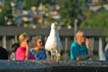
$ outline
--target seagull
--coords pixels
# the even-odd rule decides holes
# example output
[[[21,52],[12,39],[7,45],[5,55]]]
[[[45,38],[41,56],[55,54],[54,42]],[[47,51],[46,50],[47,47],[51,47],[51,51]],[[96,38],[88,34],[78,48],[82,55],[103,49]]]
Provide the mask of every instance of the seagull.
[[[59,33],[57,29],[57,23],[53,23],[52,22],[51,27],[50,33],[46,41],[45,45],[45,49],[51,53],[51,59],[54,60],[60,60],[60,53],[63,48],[59,35]]]

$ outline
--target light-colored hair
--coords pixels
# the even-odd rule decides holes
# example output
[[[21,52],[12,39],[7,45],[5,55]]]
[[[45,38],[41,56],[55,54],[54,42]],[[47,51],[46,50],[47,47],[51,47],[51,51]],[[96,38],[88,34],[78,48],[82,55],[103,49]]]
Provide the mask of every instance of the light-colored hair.
[[[32,38],[31,45],[32,48],[37,46],[37,42],[40,38],[42,41],[43,44],[43,40],[42,36],[36,36]]]
[[[27,34],[25,33],[21,33],[23,34],[20,34],[18,38],[19,42],[20,43],[27,39],[28,38],[29,38]]]
[[[81,34],[85,34],[84,33],[83,31],[78,31],[75,35],[75,40],[77,40],[77,37],[81,35]]]

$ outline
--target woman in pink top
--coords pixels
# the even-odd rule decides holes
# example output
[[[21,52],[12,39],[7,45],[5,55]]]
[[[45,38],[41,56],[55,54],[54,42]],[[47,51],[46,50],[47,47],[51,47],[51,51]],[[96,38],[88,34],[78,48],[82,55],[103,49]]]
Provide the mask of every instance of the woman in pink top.
[[[20,46],[17,48],[16,53],[16,60],[27,60],[28,58],[28,49],[29,51],[28,43],[27,42],[29,37],[28,37],[26,33],[22,33],[24,34],[19,35],[19,40]]]

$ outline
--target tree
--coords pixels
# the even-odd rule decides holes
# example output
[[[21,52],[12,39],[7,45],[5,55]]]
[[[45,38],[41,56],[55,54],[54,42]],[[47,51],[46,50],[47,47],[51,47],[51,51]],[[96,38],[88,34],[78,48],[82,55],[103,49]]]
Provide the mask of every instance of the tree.
[[[99,11],[96,12],[98,13],[94,13],[88,18],[84,21],[82,22],[81,27],[82,28],[93,28],[93,27],[97,28],[101,28],[105,27],[103,28],[108,28],[108,11],[104,9],[103,9]]]
[[[76,19],[80,20],[83,14],[82,15],[83,11],[82,13],[83,10],[81,10],[82,5],[84,5],[83,2],[84,4],[84,0],[60,0],[59,2],[61,6],[61,12],[60,10],[61,14],[61,19],[63,24],[64,22],[64,25],[69,25],[73,26],[73,24],[75,20]]]
[[[43,4],[45,4],[51,0],[23,0],[22,3],[23,7],[27,9],[30,9],[32,5],[33,6],[38,6],[42,3]]]
[[[0,17],[1,21],[0,19],[0,25],[5,25],[5,18],[4,20],[5,16],[8,16],[6,15],[11,14],[11,9],[10,0],[6,0],[6,1],[3,6],[2,8],[2,12],[0,12]]]

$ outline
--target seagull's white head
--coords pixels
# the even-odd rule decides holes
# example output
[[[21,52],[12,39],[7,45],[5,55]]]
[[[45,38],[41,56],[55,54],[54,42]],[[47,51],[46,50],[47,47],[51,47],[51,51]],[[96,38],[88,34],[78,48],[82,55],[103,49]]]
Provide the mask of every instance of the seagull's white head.
[[[51,25],[51,29],[56,30],[57,28],[57,23],[52,23]]]

